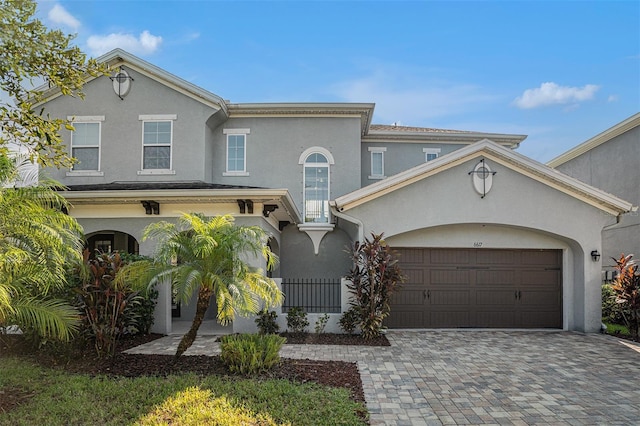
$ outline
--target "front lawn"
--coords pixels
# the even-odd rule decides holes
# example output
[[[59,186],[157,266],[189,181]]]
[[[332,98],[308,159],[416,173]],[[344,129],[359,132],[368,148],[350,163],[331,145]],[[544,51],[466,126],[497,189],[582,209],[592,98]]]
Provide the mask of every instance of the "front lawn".
[[[365,410],[362,404],[354,402],[346,389],[326,387],[311,383],[301,384],[281,379],[263,379],[257,380],[237,377],[201,376],[192,373],[157,377],[147,376],[132,378],[84,375],[40,366],[22,358],[12,356],[0,358],[0,399],[11,393],[19,404],[5,413],[0,406],[0,425],[87,425],[164,424],[199,425],[204,424],[233,425],[237,424],[258,425],[284,424],[301,425],[363,425],[367,422],[360,416]]]

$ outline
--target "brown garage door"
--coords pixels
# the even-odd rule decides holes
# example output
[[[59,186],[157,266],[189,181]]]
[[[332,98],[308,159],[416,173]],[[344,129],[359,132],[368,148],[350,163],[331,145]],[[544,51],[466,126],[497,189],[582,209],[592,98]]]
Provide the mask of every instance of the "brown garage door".
[[[400,291],[393,296],[390,315],[384,323],[390,328],[498,327],[503,328],[562,328],[562,250],[450,249],[428,248],[396,248],[400,255],[399,260],[400,266],[407,278]]]

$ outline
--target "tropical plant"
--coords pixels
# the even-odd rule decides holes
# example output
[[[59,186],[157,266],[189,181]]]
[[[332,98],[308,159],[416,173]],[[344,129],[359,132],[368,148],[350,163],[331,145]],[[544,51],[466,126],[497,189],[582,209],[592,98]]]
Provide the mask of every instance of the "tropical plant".
[[[306,332],[306,327],[310,326],[307,318],[307,314],[302,308],[298,307],[293,307],[288,310],[286,319],[287,323],[287,327],[290,332],[295,333],[302,333]]]
[[[69,167],[73,163],[68,150],[63,144],[59,131],[62,126],[72,129],[70,121],[50,117],[34,106],[46,97],[49,87],[55,86],[62,94],[83,98],[82,90],[86,77],[102,75],[107,69],[92,59],[88,60],[78,47],[70,45],[74,36],[66,35],[58,30],[48,30],[39,19],[33,19],[38,4],[32,0],[0,0],[0,56],[0,104],[0,154],[7,155],[12,144],[19,146],[23,152],[27,152],[31,161],[46,166]],[[32,88],[34,82],[39,80],[48,83],[44,91],[38,92]]]
[[[611,287],[616,297],[616,302],[622,307],[622,314],[631,336],[635,338],[640,338],[640,272],[635,261],[632,260],[633,255],[626,255],[622,254],[619,259],[614,259],[616,262],[616,267],[618,274]]]
[[[18,325],[23,331],[45,339],[69,340],[79,324],[79,313],[65,301],[52,297],[55,290],[66,285],[67,265],[81,260],[82,231],[75,219],[62,212],[68,206],[63,197],[56,192],[57,183],[42,178],[38,181],[38,172],[28,160],[23,157],[10,158],[0,154],[0,330],[12,325]]]
[[[143,240],[157,239],[157,250],[153,261],[134,262],[126,267],[121,279],[134,278],[149,282],[150,287],[167,280],[171,282],[178,301],[185,304],[189,302],[193,293],[197,292],[196,312],[191,327],[179,343],[175,356],[179,357],[192,345],[213,296],[217,305],[217,320],[222,324],[227,324],[238,315],[258,314],[262,302],[266,308],[281,304],[284,297],[273,280],[265,276],[262,270],[250,266],[246,258],[261,256],[266,260],[267,268],[272,268],[277,259],[267,246],[267,234],[260,227],[235,225],[233,216],[229,215],[206,218],[201,214],[188,214],[184,213],[175,224],[163,221],[149,225],[144,231]]]
[[[279,326],[277,322],[277,315],[275,311],[270,311],[266,309],[263,309],[255,320],[260,334],[277,334],[279,330]]]
[[[351,251],[354,266],[347,276],[348,282],[347,286],[353,296],[351,303],[352,308],[356,310],[359,318],[359,325],[364,338],[373,338],[381,335],[383,328],[383,321],[388,315],[390,311],[390,297],[403,281],[404,277],[397,263],[396,254],[385,242],[382,234],[372,234],[370,239],[366,237],[364,242],[355,242]]]
[[[270,369],[280,361],[279,352],[286,339],[286,338],[273,334],[239,334],[237,335],[226,335],[221,338],[221,352],[220,357],[222,361],[229,369],[232,373],[249,374],[253,374]]]
[[[126,334],[137,334],[140,330],[142,324],[146,325],[147,319],[142,317],[141,311],[145,298],[140,291],[131,288],[128,283],[116,279],[124,264],[119,253],[99,253],[94,258],[89,258],[89,251],[85,249],[84,256],[83,270],[80,276],[84,278],[80,287],[76,289],[79,296],[80,307],[82,311],[88,337],[94,341],[95,348],[99,357],[114,355],[118,338]]]
[[[359,323],[359,314],[357,309],[352,306],[345,312],[340,316],[339,323],[340,327],[345,333],[349,334],[353,334],[357,327]]]

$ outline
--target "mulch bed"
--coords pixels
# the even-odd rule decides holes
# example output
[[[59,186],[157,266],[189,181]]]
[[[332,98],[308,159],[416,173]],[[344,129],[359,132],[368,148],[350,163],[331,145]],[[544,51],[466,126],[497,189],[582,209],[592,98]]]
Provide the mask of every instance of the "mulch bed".
[[[233,376],[222,363],[218,356],[182,356],[176,361],[172,355],[154,355],[126,354],[121,352],[164,336],[157,334],[150,334],[120,340],[116,355],[110,359],[98,359],[93,348],[88,345],[63,350],[34,350],[19,336],[1,336],[5,340],[0,340],[0,357],[4,354],[26,357],[46,367],[59,368],[69,372],[86,374],[130,377],[149,376],[163,376],[188,372],[203,375]],[[329,386],[347,388],[354,401],[364,403],[364,395],[359,371],[356,363],[339,361],[319,361],[282,358],[279,366],[252,378],[263,379],[284,379],[302,383],[312,382]],[[388,341],[384,335],[377,339],[365,340],[357,335],[299,333],[301,334],[282,333],[288,344],[316,344],[390,346]],[[29,399],[32,395],[18,388],[0,388],[0,411],[7,411]]]

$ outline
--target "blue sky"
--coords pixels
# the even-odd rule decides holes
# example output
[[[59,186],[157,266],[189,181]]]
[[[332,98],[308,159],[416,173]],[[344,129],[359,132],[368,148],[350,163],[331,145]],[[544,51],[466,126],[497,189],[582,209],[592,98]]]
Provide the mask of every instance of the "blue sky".
[[[76,35],[75,43],[93,58],[119,47],[232,102],[375,102],[374,123],[529,135],[518,151],[543,163],[640,111],[640,1],[357,1],[353,2],[305,1],[59,1],[39,1],[38,17],[49,26]]]

